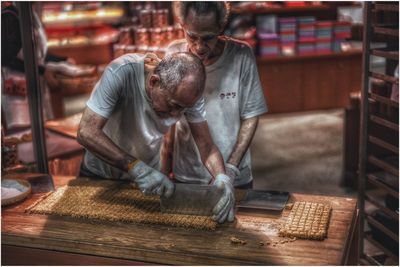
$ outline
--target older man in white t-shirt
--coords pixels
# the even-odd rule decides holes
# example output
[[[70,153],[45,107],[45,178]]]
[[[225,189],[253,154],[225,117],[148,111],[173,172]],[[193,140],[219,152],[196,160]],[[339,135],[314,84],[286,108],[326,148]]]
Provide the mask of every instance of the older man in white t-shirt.
[[[219,149],[226,163],[226,170],[229,177],[234,178],[230,181],[235,187],[248,188],[252,187],[252,181],[251,164],[249,146],[254,135],[258,122],[258,117],[267,112],[267,108],[259,78],[255,58],[251,49],[247,44],[221,35],[229,14],[229,4],[222,2],[175,2],[173,7],[176,16],[179,20],[185,34],[185,40],[176,41],[169,45],[167,53],[182,51],[190,52],[200,58],[205,66],[207,76],[204,94],[206,115],[212,138]],[[201,157],[189,130],[187,120],[181,119],[165,138],[162,155],[162,170],[165,174],[172,171],[175,179],[181,182],[207,184],[213,178],[201,162]],[[226,207],[229,211],[228,220],[233,220],[234,206]]]
[[[176,53],[167,57],[160,62],[149,55],[127,54],[111,62],[93,91],[83,115],[78,132],[78,140],[86,149],[80,175],[101,177],[111,179],[129,179],[135,181],[143,193],[170,196],[173,192],[174,187],[172,182],[163,174],[159,170],[159,153],[163,137],[171,125],[177,122],[181,117],[185,117],[189,124],[190,129],[205,165],[215,178],[213,184],[227,192],[232,190],[229,179],[225,173],[224,163],[219,151],[212,141],[205,119],[204,102],[202,95],[204,88],[205,72],[204,67],[199,59],[188,53]],[[216,205],[214,213],[218,215],[222,207],[228,205],[231,200],[222,195],[220,200]]]

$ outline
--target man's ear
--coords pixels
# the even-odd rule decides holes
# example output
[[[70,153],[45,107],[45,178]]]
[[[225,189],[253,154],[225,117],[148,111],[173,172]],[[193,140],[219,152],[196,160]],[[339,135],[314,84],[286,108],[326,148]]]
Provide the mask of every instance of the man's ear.
[[[152,74],[149,80],[149,85],[152,87],[156,87],[160,85],[160,79],[159,75],[156,74]]]

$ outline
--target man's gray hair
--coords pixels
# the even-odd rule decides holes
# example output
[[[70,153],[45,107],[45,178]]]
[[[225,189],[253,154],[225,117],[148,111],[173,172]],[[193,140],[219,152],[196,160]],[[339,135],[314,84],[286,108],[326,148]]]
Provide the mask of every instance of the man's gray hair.
[[[192,54],[185,52],[179,52],[166,55],[164,59],[157,66],[154,71],[160,78],[160,85],[162,89],[166,89],[172,92],[174,92],[185,77],[189,75],[193,75],[196,81],[196,94],[201,93],[204,89],[206,75],[205,68],[203,64],[200,59]]]
[[[212,1],[177,1],[173,3],[173,10],[176,16],[181,23],[184,23],[190,9],[193,9],[196,15],[200,15],[207,14],[213,12],[216,17],[217,23],[220,27],[221,32],[227,23],[230,12],[230,3],[226,2]]]

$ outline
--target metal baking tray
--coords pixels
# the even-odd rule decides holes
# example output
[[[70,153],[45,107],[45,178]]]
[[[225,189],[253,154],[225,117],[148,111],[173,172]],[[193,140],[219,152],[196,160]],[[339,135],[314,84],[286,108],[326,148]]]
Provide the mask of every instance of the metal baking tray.
[[[263,210],[282,211],[286,204],[289,198],[289,192],[279,191],[273,191],[251,190],[247,190],[245,197],[237,204],[237,208],[259,209]]]

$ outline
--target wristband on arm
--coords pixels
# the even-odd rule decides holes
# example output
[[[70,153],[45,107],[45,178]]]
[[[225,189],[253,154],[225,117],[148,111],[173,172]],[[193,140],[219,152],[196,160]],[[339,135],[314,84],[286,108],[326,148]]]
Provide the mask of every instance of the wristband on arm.
[[[139,159],[137,159],[130,161],[128,164],[128,172],[132,170],[140,161]]]

